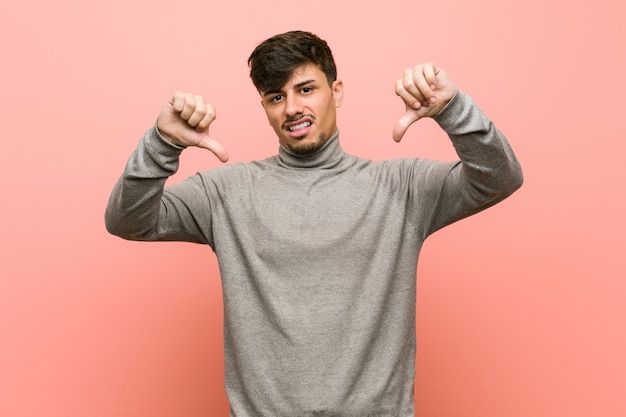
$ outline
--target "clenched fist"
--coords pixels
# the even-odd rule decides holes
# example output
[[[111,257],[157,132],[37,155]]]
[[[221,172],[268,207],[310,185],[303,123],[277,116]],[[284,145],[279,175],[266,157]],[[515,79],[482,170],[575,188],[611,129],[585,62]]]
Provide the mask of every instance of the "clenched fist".
[[[433,63],[425,63],[405,70],[403,77],[396,82],[395,89],[397,95],[404,101],[406,108],[406,112],[397,123],[393,131],[393,140],[400,141],[411,124],[424,117],[431,117],[440,112],[456,93],[456,87],[444,71]]]
[[[179,92],[175,92],[167,103],[162,107],[157,123],[157,128],[164,138],[173,144],[186,147],[193,146],[208,149],[217,156],[220,161],[224,162],[228,161],[228,155],[222,145],[209,136],[209,127],[216,117],[215,107],[205,102],[202,96]]]

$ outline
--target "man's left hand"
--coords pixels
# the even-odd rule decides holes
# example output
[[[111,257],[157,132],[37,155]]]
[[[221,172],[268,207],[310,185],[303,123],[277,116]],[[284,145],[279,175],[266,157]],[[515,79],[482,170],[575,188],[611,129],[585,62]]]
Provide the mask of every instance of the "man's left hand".
[[[411,124],[424,117],[432,117],[440,112],[456,93],[457,89],[455,85],[443,70],[433,63],[425,63],[405,70],[403,77],[396,82],[395,89],[397,95],[404,101],[406,108],[405,114],[399,120],[393,130],[393,138],[397,143],[401,140]]]

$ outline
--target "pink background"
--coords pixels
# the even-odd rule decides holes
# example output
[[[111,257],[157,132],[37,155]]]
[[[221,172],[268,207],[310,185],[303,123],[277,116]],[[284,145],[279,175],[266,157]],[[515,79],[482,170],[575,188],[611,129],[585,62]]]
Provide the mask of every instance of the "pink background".
[[[400,145],[391,140],[391,128],[404,109],[392,88],[405,67],[432,59],[444,68],[462,89],[471,94],[510,139],[525,169],[526,182],[520,191],[500,205],[439,232],[427,242],[419,265],[418,296],[416,407],[418,416],[509,417],[626,416],[626,302],[624,184],[626,68],[624,12],[616,1],[527,0],[510,3],[501,0],[429,2],[395,0],[357,2],[229,1],[62,0],[55,2],[27,1],[4,3],[0,15],[2,167],[0,233],[0,415],[4,417],[106,417],[227,416],[227,405],[223,385],[220,283],[215,258],[208,247],[181,243],[149,244],[122,241],[105,233],[102,214],[110,191],[142,133],[154,122],[161,106],[176,88],[204,94],[219,112],[211,133],[227,147],[234,162],[275,154],[278,145],[247,74],[246,58],[257,43],[276,33],[293,29],[308,29],[327,39],[334,51],[345,87],[345,100],[338,116],[345,150],[372,159],[414,155],[447,160],[455,155],[445,137],[430,120],[413,127]],[[193,149],[185,152],[177,179],[220,164],[209,152]]]

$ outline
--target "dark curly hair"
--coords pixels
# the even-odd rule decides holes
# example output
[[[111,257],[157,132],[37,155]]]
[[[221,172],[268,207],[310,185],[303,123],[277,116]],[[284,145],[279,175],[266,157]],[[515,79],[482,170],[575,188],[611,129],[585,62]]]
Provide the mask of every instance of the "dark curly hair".
[[[249,57],[248,62],[250,69],[250,76],[257,90],[262,93],[267,91],[278,90],[284,86],[290,78],[296,68],[306,64],[317,64],[325,74],[330,87],[337,78],[336,64],[326,41],[309,32],[301,31],[292,31],[273,36],[257,46]]]

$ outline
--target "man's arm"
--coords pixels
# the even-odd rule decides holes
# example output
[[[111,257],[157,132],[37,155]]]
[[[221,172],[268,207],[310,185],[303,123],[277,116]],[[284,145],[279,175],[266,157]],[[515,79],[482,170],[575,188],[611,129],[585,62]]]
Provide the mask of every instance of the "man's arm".
[[[421,183],[415,184],[418,189],[430,191],[418,195],[418,206],[424,211],[430,210],[427,235],[455,221],[489,207],[506,198],[521,186],[523,179],[522,170],[508,142],[504,136],[475,104],[471,97],[459,91],[444,71],[431,62],[406,70],[403,77],[396,84],[396,93],[405,102],[406,112],[394,128],[393,136],[396,141],[400,140],[410,125],[424,117],[432,117],[449,136],[460,159],[458,163],[433,163],[429,165],[428,173],[417,178]]]
[[[127,239],[136,240],[177,240],[210,243],[210,231],[202,229],[194,214],[200,206],[206,214],[209,208],[203,184],[195,177],[190,178],[182,183],[164,190],[166,179],[177,171],[180,153],[186,146],[196,146],[208,149],[224,162],[229,158],[220,144],[209,136],[208,128],[215,118],[215,110],[200,97],[182,93],[175,93],[170,100],[162,109],[156,126],[148,130],[131,156],[121,177],[113,189],[105,213],[105,221],[108,232]]]

